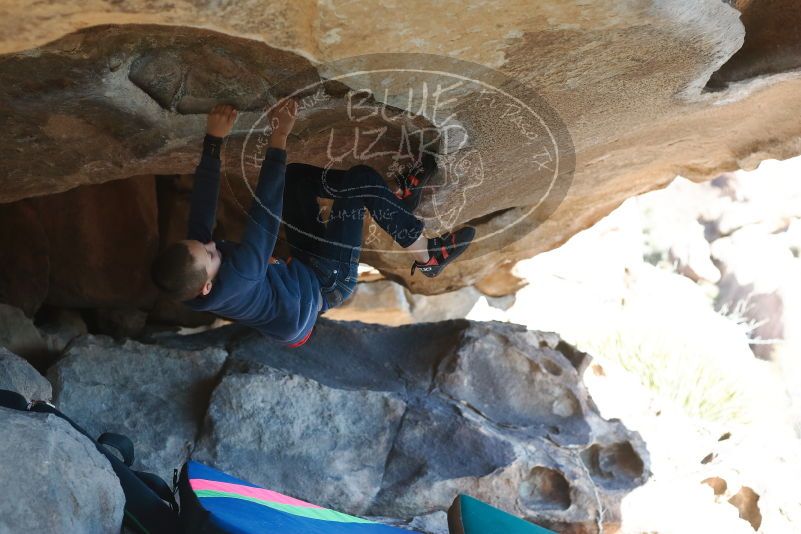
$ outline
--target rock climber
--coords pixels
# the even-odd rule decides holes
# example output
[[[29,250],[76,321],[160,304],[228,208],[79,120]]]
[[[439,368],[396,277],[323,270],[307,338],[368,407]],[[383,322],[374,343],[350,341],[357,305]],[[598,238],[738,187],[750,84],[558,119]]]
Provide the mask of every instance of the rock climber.
[[[419,202],[423,187],[436,169],[433,157],[425,155],[410,172],[400,179],[397,191],[393,192],[378,172],[367,165],[356,165],[347,170],[328,170],[302,163],[287,164],[286,144],[298,114],[298,101],[285,98],[267,112],[272,127],[247,223],[240,243],[212,239],[220,184],[222,141],[231,131],[238,112],[230,105],[217,105],[209,112],[201,157],[195,173],[190,205],[187,239],[169,245],[153,262],[151,274],[155,284],[165,295],[195,310],[211,312],[254,328],[263,334],[295,348],[308,341],[319,314],[346,301],[354,291],[361,248],[365,207],[372,215],[375,222],[413,257],[412,274],[417,270],[429,277],[435,277],[469,246],[476,231],[471,226],[430,239],[423,236],[424,223],[412,213]],[[290,254],[285,260],[272,257],[282,219],[285,225]],[[320,221],[317,197],[334,198],[327,224]]]

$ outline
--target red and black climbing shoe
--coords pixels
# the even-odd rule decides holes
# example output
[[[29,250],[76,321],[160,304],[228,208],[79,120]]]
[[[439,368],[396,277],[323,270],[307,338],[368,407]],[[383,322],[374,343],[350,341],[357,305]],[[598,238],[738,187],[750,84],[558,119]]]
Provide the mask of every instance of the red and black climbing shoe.
[[[422,263],[415,260],[411,268],[411,276],[417,269],[428,277],[435,277],[451,262],[466,250],[473,239],[475,235],[475,228],[469,226],[452,233],[448,233],[428,240],[428,248],[430,256],[428,262]]]
[[[414,211],[419,204],[423,189],[431,177],[436,174],[437,168],[435,159],[430,153],[424,153],[420,161],[405,175],[398,179],[399,191],[396,195],[405,205],[409,211]]]

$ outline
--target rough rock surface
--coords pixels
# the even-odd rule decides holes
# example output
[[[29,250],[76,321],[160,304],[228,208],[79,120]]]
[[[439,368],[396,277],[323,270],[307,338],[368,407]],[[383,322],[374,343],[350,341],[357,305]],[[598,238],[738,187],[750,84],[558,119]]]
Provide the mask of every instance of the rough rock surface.
[[[323,502],[330,507],[364,513],[379,489],[385,461],[398,430],[405,403],[396,395],[366,390],[345,390],[327,387],[304,377],[267,369],[262,373],[228,374],[214,391],[205,426],[211,430],[203,436],[193,457],[229,472],[246,473],[249,481],[269,481],[269,487],[294,495],[314,496],[313,502]]]
[[[444,294],[427,296],[417,295],[407,291],[407,296],[411,305],[411,312],[415,322],[431,322],[451,319],[464,318],[482,295],[479,291],[472,287],[465,287]]]
[[[354,293],[343,305],[325,312],[324,316],[329,319],[343,321],[357,321],[395,326],[405,324],[463,318],[468,314],[481,295],[474,287],[466,287],[440,295],[427,296],[415,295],[398,283],[387,280],[379,280],[374,282],[359,282]]]
[[[447,513],[444,511],[438,511],[416,517],[409,521],[398,520],[394,518],[374,517],[371,519],[387,524],[395,526],[404,527],[425,534],[449,534],[449,530],[447,522]]]
[[[373,282],[358,283],[352,296],[343,304],[326,312],[325,317],[334,320],[358,320],[364,322],[392,325],[408,324],[414,322],[411,312],[410,304],[403,286],[387,280],[381,280]]]
[[[790,2],[640,1],[613,6],[580,2],[503,2],[490,11],[464,8],[459,2],[430,6],[402,5],[294,3],[266,8],[258,3],[198,6],[189,2],[135,1],[121,5],[100,0],[28,6],[5,0],[0,42],[2,124],[11,141],[4,150],[3,202],[61,191],[80,185],[146,174],[190,173],[196,160],[205,112],[215,100],[227,100],[250,112],[240,115],[241,126],[254,123],[257,109],[276,98],[272,85],[288,74],[324,62],[376,52],[420,52],[483,64],[536,90],[549,103],[569,131],[576,156],[576,170],[569,193],[555,213],[544,221],[534,218],[509,228],[537,200],[533,166],[519,157],[519,148],[498,114],[474,102],[458,109],[473,152],[481,157],[485,180],[479,188],[447,183],[422,203],[419,213],[430,216],[437,202],[446,208],[462,205],[448,225],[474,221],[481,238],[447,274],[434,280],[410,276],[397,254],[369,252],[364,259],[422,293],[438,293],[480,280],[504,262],[553,248],[615,208],[623,199],[664,184],[678,173],[693,179],[704,179],[737,167],[750,168],[766,157],[787,157],[800,152],[801,79],[796,71],[799,44],[785,13],[796,13]],[[325,143],[317,133],[334,124],[343,125],[341,88],[336,87],[334,100],[317,105],[301,116],[297,136],[290,141],[290,160],[316,162]],[[376,99],[405,110],[404,91],[384,93],[384,78],[354,80],[352,84],[372,89]],[[426,111],[412,109],[423,126],[433,121]],[[245,132],[238,130],[229,146],[235,154]],[[387,172],[388,160],[369,162]],[[714,90],[704,90],[716,71]],[[240,161],[227,161],[232,173]]]
[[[450,321],[395,327],[336,322],[322,319],[312,339],[301,349],[290,352],[250,333],[229,342],[230,354],[224,377],[213,395],[194,457],[257,483],[327,506],[362,515],[389,517],[408,522],[430,513],[446,510],[457,492],[466,492],[511,512],[559,529],[570,527],[576,532],[594,532],[599,521],[608,526],[617,524],[620,499],[648,478],[648,455],[641,440],[618,422],[602,420],[569,360],[556,348],[560,338],[511,325]],[[200,334],[177,342],[190,343],[209,334]]]
[[[48,246],[47,237],[39,217],[38,200],[34,198],[7,204],[0,204],[0,262],[4,267],[0,272],[0,301],[22,309],[27,316],[31,317],[46,299],[49,289],[48,271],[49,267]]]
[[[477,282],[476,281],[475,287],[484,294],[490,297],[504,297],[512,295],[517,291],[526,285],[526,281],[517,276],[513,273],[513,269],[516,262],[512,261],[508,261],[499,265],[486,276]]]
[[[88,333],[87,326],[78,310],[55,308],[47,311],[38,327],[40,333],[47,343],[48,351],[52,354],[60,354],[66,347],[71,340],[77,337]]]
[[[745,27],[746,33],[743,45],[735,54],[710,80],[710,86],[718,88],[733,81],[739,81],[760,75],[780,72],[801,67],[801,43],[797,29],[801,23],[801,14],[793,0],[773,0],[769,2],[755,2],[751,0],[726,0],[742,12],[741,21]]]
[[[94,327],[94,332],[97,333],[110,336],[116,339],[127,338],[138,338],[142,333],[146,325],[148,313],[135,308],[99,308],[91,311],[90,320]]]
[[[53,415],[17,411],[0,407],[0,421],[3,431],[0,435],[0,478],[5,486],[3,497],[0,501],[0,531],[10,533],[33,532],[102,534],[119,532],[122,524],[125,499],[121,486],[108,461],[87,438],[75,430],[65,421]]]
[[[29,400],[45,400],[49,401],[52,397],[52,389],[50,383],[24,359],[1,347],[0,348],[0,389],[16,391]]]
[[[580,233],[558,249],[518,263],[514,270],[529,281],[508,310],[489,316],[526,325],[529,329],[558,331],[566,340],[593,355],[582,379],[605,417],[618,418],[630,429],[640,432],[649,450],[651,478],[623,499],[621,532],[750,533],[760,520],[759,532],[797,532],[801,523],[801,462],[796,451],[801,450],[801,392],[797,327],[801,287],[801,224],[801,157],[785,161],[763,162],[755,172],[741,171],[698,185],[678,177],[668,188],[631,199],[591,229]],[[699,255],[688,264],[677,266],[670,252],[689,244],[700,252],[706,243],[707,256]],[[699,280],[683,267],[707,265],[720,269],[724,276],[714,284],[707,277]],[[703,224],[705,234],[698,234],[697,223]]]
[[[43,304],[64,307],[127,307],[152,305],[157,291],[150,280],[149,267],[159,247],[158,216],[155,182],[151,176],[80,187],[62,193],[27,200],[22,203],[0,204],[0,222],[8,221],[15,231],[0,233],[1,248],[13,250],[13,257],[4,262],[6,266],[0,280],[0,296],[6,302],[22,308],[31,316]],[[13,220],[23,212],[19,204],[25,205],[25,218]],[[88,146],[94,145],[86,139]]]
[[[24,311],[9,305],[0,303],[0,347],[4,347],[14,353],[36,364],[44,362],[46,358],[47,348],[47,343],[35,326],[32,320],[25,316]]]
[[[54,404],[95,437],[106,431],[121,433],[131,438],[135,446],[136,458],[134,468],[152,472],[172,481],[173,468],[179,468],[191,450],[210,395],[226,357],[225,351],[214,348],[198,351],[175,350],[129,341],[117,343],[106,337],[88,335],[73,341],[62,359],[48,370],[48,377],[53,385]]]

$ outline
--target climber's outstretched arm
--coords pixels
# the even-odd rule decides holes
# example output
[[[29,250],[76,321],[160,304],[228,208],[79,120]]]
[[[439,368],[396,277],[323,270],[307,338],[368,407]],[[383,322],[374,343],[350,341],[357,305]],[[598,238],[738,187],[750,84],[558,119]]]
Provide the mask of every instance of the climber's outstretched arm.
[[[292,98],[273,107],[268,115],[272,128],[269,143],[261,169],[253,201],[249,213],[249,218],[241,242],[241,246],[236,249],[231,259],[234,266],[244,278],[260,279],[268,265],[269,258],[276,243],[282,216],[286,166],[286,141],[293,128],[298,112],[298,102]]]
[[[223,138],[230,133],[237,113],[233,106],[218,104],[211,111],[208,116],[206,134],[203,144],[203,151],[200,162],[195,170],[193,189],[191,195],[187,238],[206,243],[212,240],[212,233],[216,218],[216,211],[220,185],[220,170],[221,166],[220,153]]]

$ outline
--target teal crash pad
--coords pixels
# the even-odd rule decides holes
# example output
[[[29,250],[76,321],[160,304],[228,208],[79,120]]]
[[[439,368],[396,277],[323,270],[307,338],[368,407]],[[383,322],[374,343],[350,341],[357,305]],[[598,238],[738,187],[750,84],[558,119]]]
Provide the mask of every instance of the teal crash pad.
[[[554,532],[527,521],[514,516],[467,495],[458,495],[448,511],[448,523],[450,534],[555,534]]]

